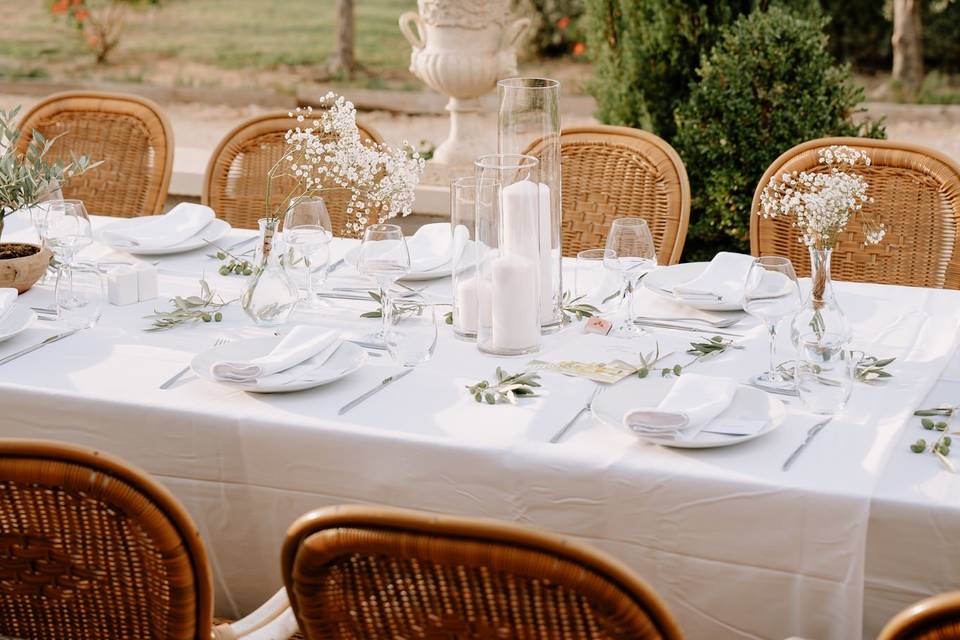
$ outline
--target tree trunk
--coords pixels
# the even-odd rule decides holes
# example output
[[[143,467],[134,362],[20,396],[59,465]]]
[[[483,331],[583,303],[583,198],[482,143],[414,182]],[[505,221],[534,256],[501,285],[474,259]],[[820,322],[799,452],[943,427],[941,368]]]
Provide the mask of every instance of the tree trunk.
[[[894,0],[894,19],[892,43],[893,51],[893,78],[909,96],[914,96],[919,90],[924,77],[921,14],[921,0]]]
[[[327,72],[332,75],[345,73],[348,78],[352,78],[353,73],[358,67],[354,54],[354,0],[337,0],[337,23],[336,48],[328,61]]]

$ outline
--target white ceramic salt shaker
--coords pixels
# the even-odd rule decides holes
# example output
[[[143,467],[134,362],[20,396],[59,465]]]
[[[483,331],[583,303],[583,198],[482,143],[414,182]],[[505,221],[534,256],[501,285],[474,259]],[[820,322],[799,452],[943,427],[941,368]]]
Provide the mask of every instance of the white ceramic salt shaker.
[[[153,299],[158,296],[158,269],[153,265],[146,262],[140,262],[134,265],[134,269],[138,277],[138,298],[140,302]]]
[[[139,293],[138,274],[135,269],[129,266],[118,266],[107,271],[108,295],[108,299],[111,304],[123,306],[139,302]]]

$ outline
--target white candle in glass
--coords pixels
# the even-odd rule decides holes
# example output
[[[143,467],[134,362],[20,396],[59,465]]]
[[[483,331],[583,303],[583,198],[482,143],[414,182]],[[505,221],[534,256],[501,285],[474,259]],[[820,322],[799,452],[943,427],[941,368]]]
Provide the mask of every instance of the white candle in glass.
[[[492,279],[489,304],[483,304],[482,291],[480,296],[482,308],[487,307],[491,308],[492,346],[496,349],[515,351],[525,351],[538,347],[540,340],[539,306],[537,293],[539,272],[534,261],[526,257],[514,255],[502,255],[494,259],[492,266]]]
[[[501,246],[504,254],[524,256],[538,261],[540,274],[540,322],[549,323],[553,317],[553,275],[551,267],[552,251],[550,236],[551,221],[550,202],[550,190],[547,185],[526,180],[522,180],[509,185],[502,190],[501,202],[503,226],[501,232]]]
[[[457,313],[454,321],[457,329],[461,332],[471,334],[476,333],[477,329],[480,310],[480,300],[481,290],[487,287],[482,287],[478,278],[474,276],[469,276],[458,281],[455,294]],[[485,305],[487,313],[490,305]],[[485,324],[489,325],[489,321]]]

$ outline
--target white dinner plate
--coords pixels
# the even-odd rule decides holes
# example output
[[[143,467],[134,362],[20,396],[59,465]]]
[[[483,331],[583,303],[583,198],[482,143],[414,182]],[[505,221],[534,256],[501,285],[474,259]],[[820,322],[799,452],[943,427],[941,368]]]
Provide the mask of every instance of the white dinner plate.
[[[227,382],[215,379],[211,373],[212,365],[218,361],[232,359],[249,359],[267,355],[283,338],[275,336],[234,341],[205,351],[194,357],[190,366],[197,375],[207,380],[246,391],[261,393],[283,393],[308,389],[327,384],[349,375],[363,366],[367,358],[366,351],[354,343],[343,341],[338,349],[324,364],[310,372],[304,378],[285,384],[277,385],[263,384],[256,382]]]
[[[100,229],[97,235],[98,241],[114,249],[137,255],[165,255],[185,252],[208,246],[208,242],[216,242],[231,230],[230,224],[224,220],[215,218],[197,233],[180,243],[168,247],[158,248],[139,248],[135,246],[129,246],[121,242],[112,241],[103,235],[105,231],[116,231],[127,230],[150,221],[153,216],[143,216],[118,221],[110,224]]]
[[[432,270],[420,272],[412,272],[399,279],[405,281],[423,281],[437,279],[450,276],[452,273],[452,266],[450,261]],[[349,250],[344,256],[344,261],[350,266],[357,270],[359,259],[360,246],[355,246]],[[468,240],[464,248],[465,255],[475,255],[476,248],[474,241]],[[459,267],[461,271],[475,265],[475,259],[471,260],[461,260]]]
[[[634,435],[649,442],[675,448],[713,448],[739,444],[762,436],[778,428],[785,420],[786,410],[781,401],[760,390],[739,385],[731,405],[716,419],[726,422],[741,419],[754,421],[766,418],[766,425],[753,435],[732,436],[701,432],[693,440],[685,441],[636,433],[623,425],[623,418],[628,411],[641,407],[655,407],[661,402],[677,378],[650,377],[644,378],[631,377],[606,389],[595,398],[592,407],[593,416],[614,427],[625,430]]]
[[[17,335],[26,329],[37,316],[27,305],[15,303],[13,307],[0,319],[0,341],[4,341]]]
[[[675,302],[681,303],[700,310],[717,311],[742,310],[743,306],[742,296],[734,300],[729,299],[721,300],[683,298],[673,295],[673,288],[698,276],[707,268],[708,262],[696,262],[694,263],[683,263],[654,269],[643,278],[642,282],[645,287],[656,294]]]

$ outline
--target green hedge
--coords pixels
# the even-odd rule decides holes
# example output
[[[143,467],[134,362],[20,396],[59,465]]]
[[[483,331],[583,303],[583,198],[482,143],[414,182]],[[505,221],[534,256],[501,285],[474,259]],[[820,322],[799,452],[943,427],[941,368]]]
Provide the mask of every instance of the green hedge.
[[[703,259],[720,250],[746,251],[749,247],[749,216],[754,191],[763,173],[780,153],[803,141],[819,137],[841,135],[884,137],[883,126],[875,124],[854,125],[849,118],[863,98],[862,90],[851,85],[849,66],[837,66],[828,50],[824,18],[805,19],[774,6],[766,12],[757,11],[736,21],[724,34],[714,49],[704,56],[698,72],[699,79],[686,102],[676,112],[677,135],[671,139],[686,164],[693,196],[685,260]]]

